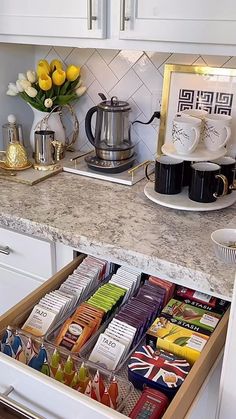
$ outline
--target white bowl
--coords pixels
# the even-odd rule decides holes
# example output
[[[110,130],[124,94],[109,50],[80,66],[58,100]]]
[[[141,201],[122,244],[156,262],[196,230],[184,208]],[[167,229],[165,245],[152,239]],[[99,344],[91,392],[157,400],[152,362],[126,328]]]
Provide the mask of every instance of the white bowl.
[[[211,234],[211,238],[213,242],[213,245],[216,256],[223,261],[230,264],[236,264],[236,248],[233,248],[228,245],[231,243],[235,243],[236,245],[236,229],[220,229],[215,231]]]

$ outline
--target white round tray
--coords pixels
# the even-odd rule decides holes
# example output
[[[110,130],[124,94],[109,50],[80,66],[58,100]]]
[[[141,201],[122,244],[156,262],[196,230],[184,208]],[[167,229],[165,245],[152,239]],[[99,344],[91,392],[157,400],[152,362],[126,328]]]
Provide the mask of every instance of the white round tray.
[[[199,161],[214,160],[219,158],[225,155],[227,150],[224,147],[219,150],[215,151],[210,151],[203,146],[204,145],[199,145],[195,151],[188,155],[178,154],[173,143],[165,143],[162,147],[162,152],[166,155],[187,161]]]
[[[160,194],[154,191],[154,182],[148,182],[145,186],[144,193],[148,199],[162,206],[174,209],[184,210],[191,211],[209,211],[221,209],[228,207],[236,202],[236,191],[232,191],[232,193],[223,197],[219,198],[213,203],[201,203],[190,200],[188,196],[188,187],[184,188],[181,193],[173,195]]]

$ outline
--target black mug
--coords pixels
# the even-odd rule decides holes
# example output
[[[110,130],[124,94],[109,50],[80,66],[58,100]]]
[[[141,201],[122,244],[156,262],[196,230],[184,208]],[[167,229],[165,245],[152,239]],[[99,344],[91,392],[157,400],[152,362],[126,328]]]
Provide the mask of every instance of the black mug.
[[[226,177],[228,181],[228,187],[227,194],[230,194],[234,188],[234,184],[236,167],[236,160],[231,157],[225,156],[218,159],[212,162],[218,164],[221,168],[220,173]],[[221,195],[223,191],[223,185],[219,184],[217,193]]]
[[[189,188],[189,198],[194,201],[204,203],[208,203],[215,202],[218,197],[226,195],[228,190],[228,182],[226,176],[220,174],[221,167],[215,163],[207,162],[199,162],[191,165],[192,172],[191,175],[191,182]],[[222,194],[218,195],[218,188],[219,182],[223,182],[223,189]]]
[[[171,195],[180,193],[182,189],[183,173],[183,160],[179,160],[168,156],[162,155],[155,160],[155,180],[154,189],[157,193]],[[145,173],[148,180],[154,181],[150,177],[147,170],[150,163],[146,165]]]

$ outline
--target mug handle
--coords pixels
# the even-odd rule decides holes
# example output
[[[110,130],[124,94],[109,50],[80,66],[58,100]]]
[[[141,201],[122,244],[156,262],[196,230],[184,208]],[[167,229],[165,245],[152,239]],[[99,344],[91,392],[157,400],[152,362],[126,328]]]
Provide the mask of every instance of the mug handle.
[[[219,195],[216,193],[213,194],[214,197],[217,198],[221,197],[226,195],[228,191],[228,181],[226,177],[226,176],[219,174],[218,173],[215,177],[215,178],[220,179],[222,180],[223,184],[223,191],[221,195]]]
[[[192,127],[192,131],[193,130],[195,135],[195,139],[193,144],[191,148],[189,149],[188,153],[190,153],[195,150],[196,147],[199,141],[200,135],[200,129],[199,131],[194,127]]]
[[[232,190],[236,190],[236,181],[235,177],[236,173],[236,168],[231,170],[233,171],[233,174],[234,172],[233,179],[232,185],[229,186],[229,189]]]
[[[231,135],[231,128],[227,126],[223,127],[226,129],[226,138],[224,142],[221,147],[224,147],[229,139]]]
[[[152,163],[155,163],[155,161],[150,161],[146,164],[145,169],[145,175],[148,180],[152,182],[155,182],[153,181],[155,180],[150,178],[147,170],[148,170],[148,166]]]

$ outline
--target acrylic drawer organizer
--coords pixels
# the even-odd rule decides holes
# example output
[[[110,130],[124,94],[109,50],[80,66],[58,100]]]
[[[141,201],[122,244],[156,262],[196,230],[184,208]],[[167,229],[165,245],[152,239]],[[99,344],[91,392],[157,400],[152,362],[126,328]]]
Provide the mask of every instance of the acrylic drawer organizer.
[[[87,340],[81,347],[78,351],[72,351],[64,346],[63,345],[63,350],[67,351],[68,354],[72,353],[78,355],[83,347],[92,340],[93,343],[95,336],[97,341],[97,337],[105,330],[107,325],[110,323],[114,316],[118,313],[120,309],[131,297],[137,293],[140,288],[140,282],[138,286],[134,292],[130,294],[126,300],[125,296],[120,299],[118,303],[114,308],[103,320],[100,326],[96,332],[90,336]],[[59,334],[66,320],[67,320],[74,314],[76,310],[74,310],[65,318],[64,318],[53,327],[45,336],[45,340],[49,343],[58,347],[61,347],[61,345],[58,345],[56,341]],[[107,283],[112,275],[110,275],[105,282],[100,285]],[[140,279],[142,274],[140,272]],[[100,288],[98,287],[94,292]],[[93,294],[91,292],[90,296]],[[78,305],[77,309],[80,307]]]
[[[43,341],[43,339],[33,337],[19,329],[9,327],[1,333],[0,346],[1,352],[34,369],[72,388],[76,391],[81,392],[90,397],[96,399],[96,394],[93,387],[93,392],[89,393],[88,389],[92,383],[96,381],[96,377],[99,377],[99,388],[95,390],[101,392],[101,388],[109,390],[111,384],[117,383],[118,393],[116,397],[116,402],[112,401],[110,407],[114,408],[113,403],[116,411],[122,411],[125,407],[127,401],[134,388],[128,380],[107,372],[86,364],[81,359],[76,356],[70,356],[68,361],[68,353],[62,349],[57,350],[55,346]],[[83,378],[80,372],[83,367]],[[114,398],[114,394],[110,398]]]
[[[59,327],[74,313],[77,308],[91,296],[103,285],[107,283],[113,274],[116,270],[118,265],[112,264],[111,263],[110,273],[107,274],[105,278],[95,285],[86,293],[82,297],[74,308],[66,313],[51,327],[48,330],[45,334],[40,337],[45,338],[47,333],[49,333],[53,330],[58,328]],[[25,313],[21,313],[15,320],[12,326],[16,325],[21,328],[22,328],[25,322],[28,318],[30,314],[35,306],[35,302]],[[34,336],[31,332],[27,332],[29,335]],[[57,290],[60,287],[56,287]]]
[[[110,322],[111,321],[108,321],[102,326],[100,331],[92,336],[88,341],[82,348],[79,353],[79,357],[84,360],[87,364],[94,368],[98,368],[109,373],[118,374],[122,370],[124,366],[126,366],[128,360],[132,354],[140,344],[144,342],[145,338],[145,333],[144,333],[135,345],[131,346],[131,348],[125,357],[119,361],[115,369],[111,371],[110,371],[102,366],[93,362],[89,360],[90,354],[91,356],[92,351],[96,344],[100,333],[103,333],[106,328]]]

